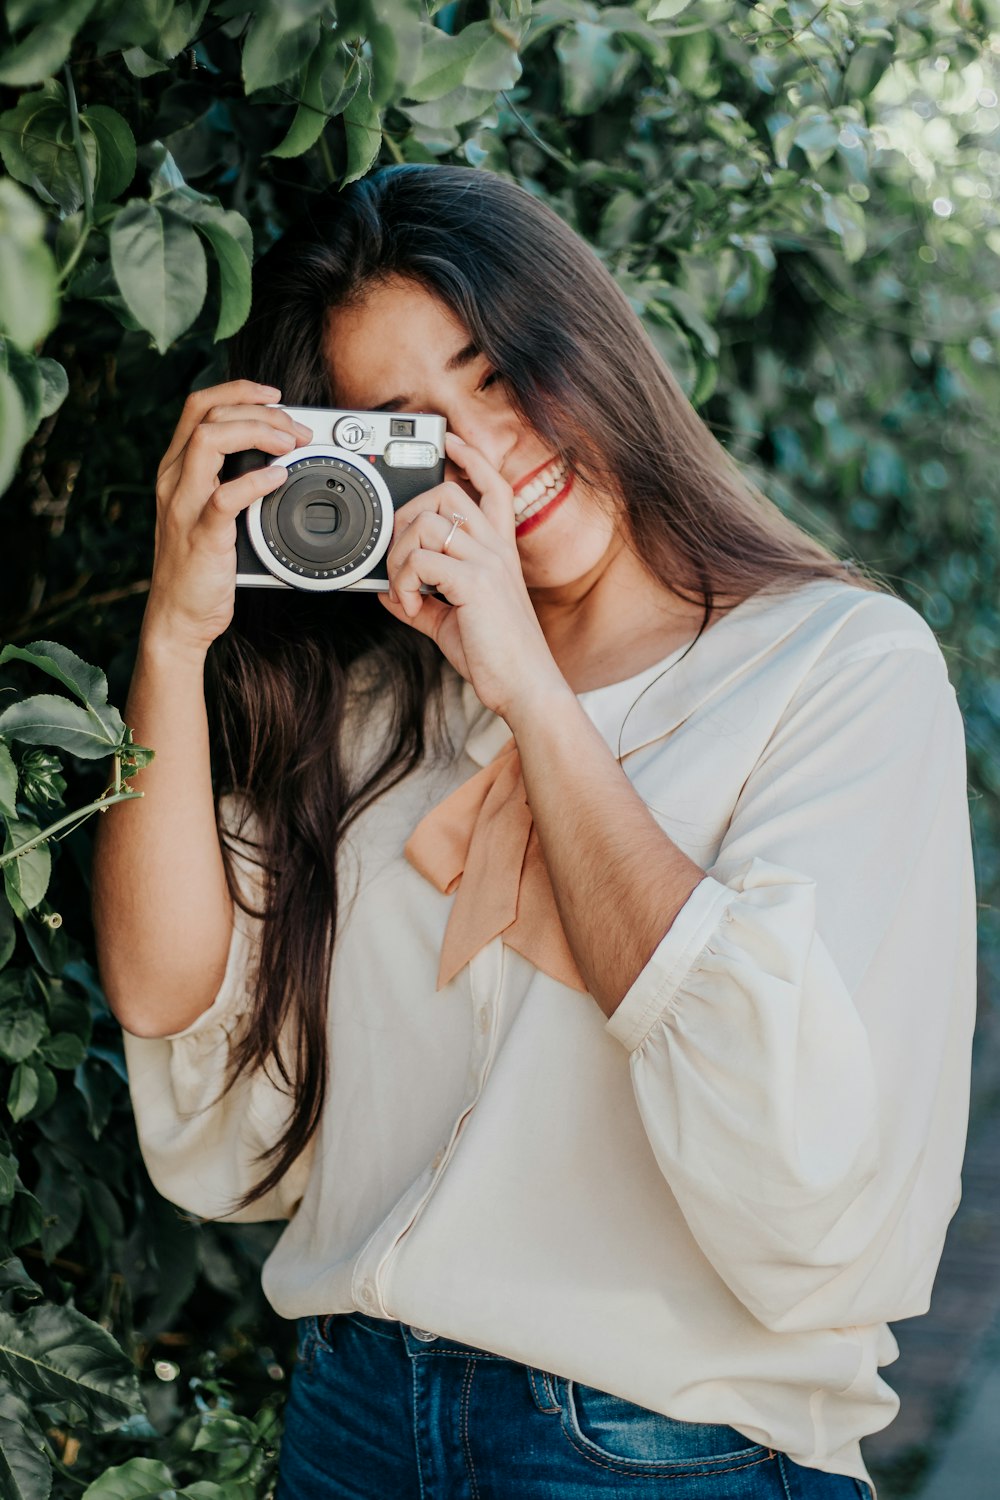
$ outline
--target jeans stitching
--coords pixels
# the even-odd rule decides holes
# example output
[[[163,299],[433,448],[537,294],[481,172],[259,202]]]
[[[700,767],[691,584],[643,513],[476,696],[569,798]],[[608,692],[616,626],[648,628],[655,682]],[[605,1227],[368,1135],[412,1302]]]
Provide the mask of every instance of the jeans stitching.
[[[528,1378],[529,1386],[535,1404],[539,1411],[548,1414],[558,1414],[560,1410],[559,1403],[552,1386],[551,1378],[547,1373],[535,1367],[525,1366]]]
[[[479,1500],[479,1491],[473,1462],[469,1432],[469,1400],[472,1381],[475,1370],[475,1363],[474,1359],[468,1359],[463,1385],[461,1429],[463,1446],[471,1488],[472,1500]]]
[[[782,1489],[786,1500],[793,1500],[793,1498],[789,1484],[789,1480],[783,1454],[778,1454],[778,1469],[781,1481]]]
[[[580,1454],[596,1465],[628,1477],[657,1474],[663,1477],[724,1477],[774,1459],[778,1454],[757,1444],[757,1456],[743,1463],[728,1461],[724,1458],[700,1461],[687,1459],[669,1460],[638,1460],[618,1456],[604,1450],[587,1438],[574,1424],[573,1415],[572,1380],[565,1383],[566,1405],[562,1410],[561,1419],[562,1430],[570,1443]],[[744,1454],[736,1454],[733,1458],[742,1458]],[[745,1452],[755,1452],[753,1446]]]

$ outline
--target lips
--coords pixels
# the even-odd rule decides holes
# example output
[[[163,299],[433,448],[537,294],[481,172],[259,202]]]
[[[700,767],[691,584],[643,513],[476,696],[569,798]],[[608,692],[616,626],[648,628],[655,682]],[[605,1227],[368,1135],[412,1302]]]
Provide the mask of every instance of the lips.
[[[531,511],[530,515],[515,524],[515,536],[520,539],[532,532],[545,522],[555,510],[559,508],[571,493],[574,480],[573,474],[566,470],[561,486],[551,498],[547,498]]]
[[[563,490],[569,477],[568,465],[560,458],[556,457],[549,460],[521,481],[515,492],[515,519],[520,524],[546,508]]]

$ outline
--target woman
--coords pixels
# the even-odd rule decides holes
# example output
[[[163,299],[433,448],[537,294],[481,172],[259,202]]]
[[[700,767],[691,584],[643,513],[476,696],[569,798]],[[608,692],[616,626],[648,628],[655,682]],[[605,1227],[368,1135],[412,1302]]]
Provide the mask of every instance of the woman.
[[[533,1496],[830,1497],[868,1493],[858,1439],[890,1421],[897,1402],[877,1372],[896,1352],[887,1321],[923,1312],[958,1189],[973,1012],[974,914],[961,722],[935,637],[912,609],[857,576],[752,492],[680,394],[618,290],[585,245],[533,197],[485,172],[403,166],[356,184],[259,264],[253,318],[232,352],[236,381],[190,397],[160,471],[155,565],[127,718],[157,753],[142,803],[104,819],[94,878],[103,976],[126,1040],[140,1138],[153,1180],[169,1198],[203,1217],[290,1220],[263,1273],[268,1298],[300,1327],[278,1496]],[[235,515],[282,478],[271,468],[219,483],[225,455],[252,447],[280,457],[310,437],[273,403],[437,412],[447,419],[447,479],[397,511],[386,595],[241,600],[233,628]],[[217,830],[209,761],[211,739],[221,797]]]

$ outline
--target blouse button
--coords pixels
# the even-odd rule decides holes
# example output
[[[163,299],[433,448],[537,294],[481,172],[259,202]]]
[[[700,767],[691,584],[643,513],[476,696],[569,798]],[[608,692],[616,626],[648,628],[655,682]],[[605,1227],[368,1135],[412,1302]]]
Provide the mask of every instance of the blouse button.
[[[480,1008],[477,1018],[480,1031],[485,1034],[489,1031],[491,1018],[489,1008],[485,1005]]]
[[[370,1282],[365,1282],[361,1289],[361,1299],[366,1305],[370,1306],[374,1304],[375,1298],[373,1286]]]

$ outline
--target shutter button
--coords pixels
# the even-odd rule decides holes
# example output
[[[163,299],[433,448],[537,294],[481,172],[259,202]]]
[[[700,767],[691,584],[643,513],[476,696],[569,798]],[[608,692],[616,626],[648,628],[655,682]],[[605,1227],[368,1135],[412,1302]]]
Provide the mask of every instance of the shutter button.
[[[410,1325],[410,1332],[413,1337],[422,1342],[428,1343],[436,1341],[438,1336],[424,1329]]]

